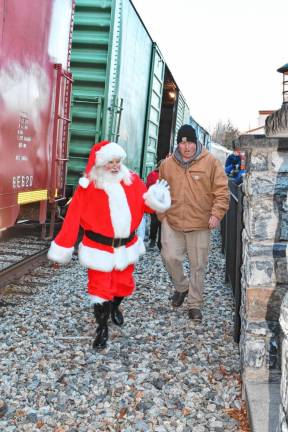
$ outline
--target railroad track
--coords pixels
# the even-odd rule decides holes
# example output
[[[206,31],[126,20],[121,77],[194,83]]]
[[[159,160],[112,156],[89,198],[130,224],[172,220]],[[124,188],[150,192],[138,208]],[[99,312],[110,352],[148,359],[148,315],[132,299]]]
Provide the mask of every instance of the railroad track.
[[[49,247],[46,247],[38,252],[31,255],[7,267],[0,271],[0,289],[4,287],[18,279],[22,276],[44,263],[47,262],[47,254]]]
[[[49,272],[47,254],[49,247],[50,241],[41,239],[39,226],[34,224],[23,226],[15,226],[3,234],[0,240],[0,306],[5,306],[12,303],[6,303],[6,297],[10,302],[10,298],[17,294],[26,296],[34,293],[37,278],[43,282],[43,279],[47,280],[49,276]]]

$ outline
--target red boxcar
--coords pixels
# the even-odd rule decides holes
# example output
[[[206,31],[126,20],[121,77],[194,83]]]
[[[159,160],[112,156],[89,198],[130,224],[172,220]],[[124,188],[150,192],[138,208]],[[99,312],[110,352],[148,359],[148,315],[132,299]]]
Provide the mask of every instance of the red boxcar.
[[[57,201],[64,198],[66,175],[67,145],[72,75],[68,72],[69,68],[73,15],[73,0],[0,0],[0,169],[0,230],[14,225],[20,215],[32,213],[43,224],[46,218],[48,203],[50,208],[55,209]]]

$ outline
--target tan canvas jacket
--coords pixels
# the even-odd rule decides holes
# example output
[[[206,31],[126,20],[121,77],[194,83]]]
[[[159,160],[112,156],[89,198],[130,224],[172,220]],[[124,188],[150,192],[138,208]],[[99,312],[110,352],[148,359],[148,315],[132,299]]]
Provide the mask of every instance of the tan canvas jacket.
[[[173,155],[163,161],[160,167],[159,174],[159,179],[164,179],[169,183],[172,202],[171,208],[164,213],[156,215],[161,221],[166,217],[170,226],[176,230],[183,231],[191,231],[195,230],[208,229],[208,222],[211,215],[215,216],[221,220],[225,214],[229,206],[229,194],[227,177],[221,164],[208,150],[203,149],[198,158],[186,169],[177,161]]]

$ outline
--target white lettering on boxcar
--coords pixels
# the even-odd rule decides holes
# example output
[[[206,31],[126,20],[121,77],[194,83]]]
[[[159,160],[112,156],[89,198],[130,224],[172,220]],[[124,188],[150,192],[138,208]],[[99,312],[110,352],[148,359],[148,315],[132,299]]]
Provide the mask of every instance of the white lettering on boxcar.
[[[24,188],[28,188],[32,187],[33,183],[33,176],[24,175],[20,175],[18,176],[13,176],[12,181],[13,190],[14,189]]]
[[[26,142],[30,143],[32,141],[32,137],[31,136],[27,136],[26,137],[25,132],[28,128],[29,124],[29,119],[27,113],[21,112],[20,115],[19,123],[17,133],[17,140],[19,141],[18,146],[18,148],[26,148],[27,146]]]
[[[28,159],[28,157],[26,156],[20,155],[16,155],[16,156],[15,160],[20,161],[27,161]]]

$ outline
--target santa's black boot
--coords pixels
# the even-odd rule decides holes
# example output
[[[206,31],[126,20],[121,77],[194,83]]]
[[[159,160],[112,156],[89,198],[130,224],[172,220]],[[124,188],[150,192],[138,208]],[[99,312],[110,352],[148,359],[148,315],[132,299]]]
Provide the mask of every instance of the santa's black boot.
[[[123,297],[114,297],[114,299],[111,303],[111,318],[113,323],[119,326],[122,326],[124,322],[123,314],[122,313],[120,309],[119,311],[119,306],[123,299]]]
[[[96,332],[96,337],[93,343],[93,348],[96,349],[102,349],[106,347],[106,345],[108,338],[108,320],[110,312],[110,303],[111,302],[107,301],[101,304],[100,303],[94,304],[94,314],[96,321],[98,325]]]

